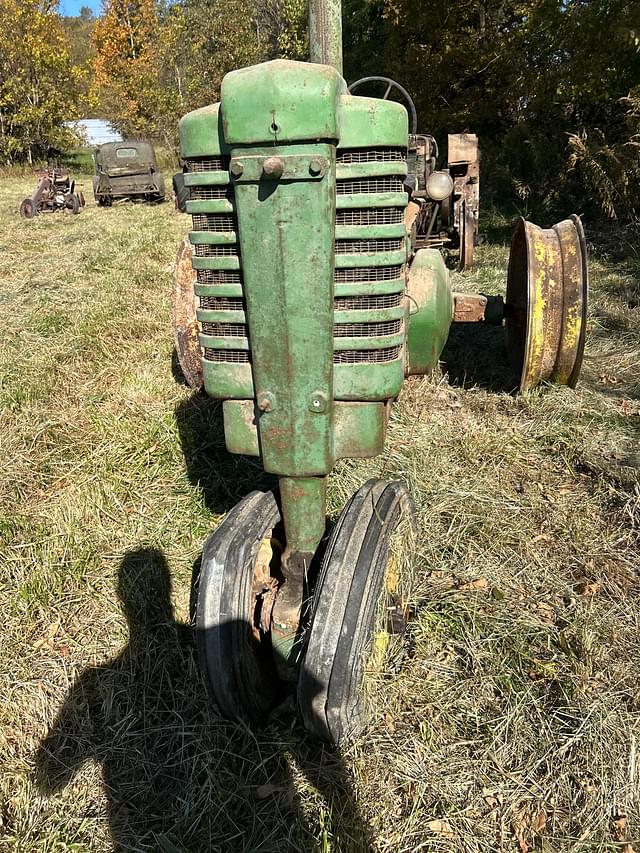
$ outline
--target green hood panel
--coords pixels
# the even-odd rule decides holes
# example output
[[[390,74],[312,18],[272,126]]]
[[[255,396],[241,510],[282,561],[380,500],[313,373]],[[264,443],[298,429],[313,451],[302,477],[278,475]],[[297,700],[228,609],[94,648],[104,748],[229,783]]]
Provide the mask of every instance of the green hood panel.
[[[358,148],[374,137],[378,145],[403,147],[407,147],[408,131],[408,116],[405,107],[395,102],[378,99],[353,96],[346,94],[339,97],[339,148]]]
[[[336,140],[339,135],[337,102],[340,95],[346,92],[346,83],[333,67],[285,60],[276,60],[234,71],[226,75],[222,83],[221,98],[225,141],[232,145],[251,145],[262,143],[282,144],[295,141]]]
[[[192,111],[183,117],[179,123],[180,148],[183,159],[212,155],[227,154],[230,148],[225,144],[220,113],[220,104],[217,103]]]

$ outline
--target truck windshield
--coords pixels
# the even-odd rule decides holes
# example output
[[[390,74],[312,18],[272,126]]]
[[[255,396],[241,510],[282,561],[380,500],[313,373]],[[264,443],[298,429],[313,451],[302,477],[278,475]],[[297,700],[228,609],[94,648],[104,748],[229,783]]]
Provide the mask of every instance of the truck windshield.
[[[116,151],[116,157],[119,159],[135,159],[137,155],[137,150],[134,148],[117,148]]]

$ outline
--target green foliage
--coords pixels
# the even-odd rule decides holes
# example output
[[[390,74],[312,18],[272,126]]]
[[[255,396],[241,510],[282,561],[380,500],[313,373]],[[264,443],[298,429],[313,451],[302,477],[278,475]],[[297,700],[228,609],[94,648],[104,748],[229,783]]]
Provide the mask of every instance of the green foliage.
[[[92,107],[89,97],[93,68],[94,54],[92,40],[92,32],[96,22],[96,18],[89,7],[82,7],[78,16],[70,16],[62,17],[61,21],[72,65],[76,71],[78,79],[77,93],[78,101],[78,110],[82,117],[89,117],[92,113]]]
[[[234,69],[262,61],[265,56],[264,36],[260,31],[250,6],[240,0],[228,0],[224,4],[213,0],[184,0],[168,5],[163,13],[161,33],[156,61],[158,70],[157,80],[159,88],[166,95],[158,116],[157,135],[162,135],[168,143],[177,143],[177,124],[181,116],[188,111],[213,102],[219,98],[220,84],[225,74]]]
[[[640,4],[621,0],[508,0],[498,3],[463,0],[453,9],[431,0],[345,0],[345,61],[348,80],[370,73],[387,74],[405,85],[416,101],[421,127],[443,140],[447,132],[475,131],[482,138],[484,187],[488,180],[502,195],[525,203],[529,210],[550,213],[569,199],[581,209],[588,208],[591,183],[585,188],[583,171],[567,169],[572,152],[567,150],[568,134],[601,133],[609,146],[626,145],[630,138],[620,102],[640,80]]]
[[[0,160],[7,164],[22,159],[32,160],[45,155],[51,147],[63,147],[71,142],[71,134],[63,128],[63,122],[76,117],[77,89],[78,74],[72,65],[55,2],[51,0],[3,0],[0,4]]]
[[[625,110],[626,132],[621,132],[616,141],[610,142],[606,134],[597,127],[590,134],[585,128],[578,134],[569,134],[570,166],[576,169],[587,187],[592,190],[606,216],[611,219],[633,219],[640,213],[640,87],[636,87],[628,96],[620,100],[620,107]]]

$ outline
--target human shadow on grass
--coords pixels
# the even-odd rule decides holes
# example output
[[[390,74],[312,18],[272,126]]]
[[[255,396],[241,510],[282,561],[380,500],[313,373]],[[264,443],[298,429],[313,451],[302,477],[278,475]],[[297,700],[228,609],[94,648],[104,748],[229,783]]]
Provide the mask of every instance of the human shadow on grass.
[[[288,728],[269,726],[260,732],[226,722],[217,717],[197,671],[193,630],[173,617],[169,568],[161,550],[143,548],[126,554],[119,569],[118,592],[129,626],[129,643],[117,657],[84,670],[74,683],[36,756],[36,775],[41,792],[51,796],[63,790],[89,760],[101,765],[114,851],[147,851],[155,853],[226,853],[230,851],[306,851],[323,848],[325,835],[334,851],[371,851],[370,835],[356,808],[349,771],[336,751],[312,741],[290,720]],[[304,804],[297,793],[302,786],[306,790]]]
[[[214,514],[221,514],[229,510],[242,498],[254,489],[269,490],[277,487],[277,479],[264,471],[259,458],[230,453],[226,448],[223,421],[222,402],[212,399],[202,392],[197,392],[176,406],[175,414],[187,475],[191,484],[201,490],[207,508]]]

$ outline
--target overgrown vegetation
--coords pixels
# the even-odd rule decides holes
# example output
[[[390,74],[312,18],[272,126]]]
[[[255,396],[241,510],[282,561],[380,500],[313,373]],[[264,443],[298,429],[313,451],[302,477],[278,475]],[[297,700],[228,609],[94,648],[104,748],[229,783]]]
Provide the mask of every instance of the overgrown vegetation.
[[[501,203],[514,203],[535,219],[572,210],[590,217],[637,221],[640,192],[638,103],[640,72],[640,4],[623,0],[464,0],[449,6],[429,0],[344,0],[345,74],[350,82],[366,74],[389,74],[406,87],[417,102],[421,129],[434,133],[443,146],[448,132],[475,131],[481,139],[483,195]],[[47,145],[59,146],[61,122],[82,112],[108,119],[124,134],[148,135],[176,149],[178,120],[185,112],[217,100],[223,75],[236,67],[276,57],[307,58],[306,3],[301,0],[227,0],[106,0],[101,16],[94,22],[88,9],[77,19],[63,18],[66,45],[60,41],[61,26],[54,0],[5,1],[0,13],[0,151],[4,162],[45,153]],[[47,93],[47,123],[41,123]]]
[[[190,574],[205,537],[240,496],[264,482],[255,462],[225,453],[218,405],[178,384],[172,372],[169,296],[173,253],[190,220],[169,206],[88,206],[79,217],[52,214],[24,223],[15,212],[32,181],[2,178],[0,182],[0,298],[4,310],[0,370],[0,594],[4,603],[0,670],[0,849],[4,853],[106,853],[115,849],[170,853],[325,850],[584,853],[640,850],[640,806],[637,752],[640,723],[638,552],[640,524],[640,261],[631,246],[612,261],[600,244],[592,247],[592,307],[583,380],[576,391],[550,387],[525,398],[513,397],[500,329],[456,330],[445,351],[441,375],[409,381],[393,414],[385,456],[369,461],[343,461],[331,479],[330,506],[334,513],[369,475],[405,478],[420,510],[412,621],[402,668],[387,675],[370,731],[342,757],[307,740],[287,708],[260,733],[220,721],[199,681],[188,622]],[[455,285],[502,292],[506,257],[501,221],[484,222],[477,276],[455,276]]]

